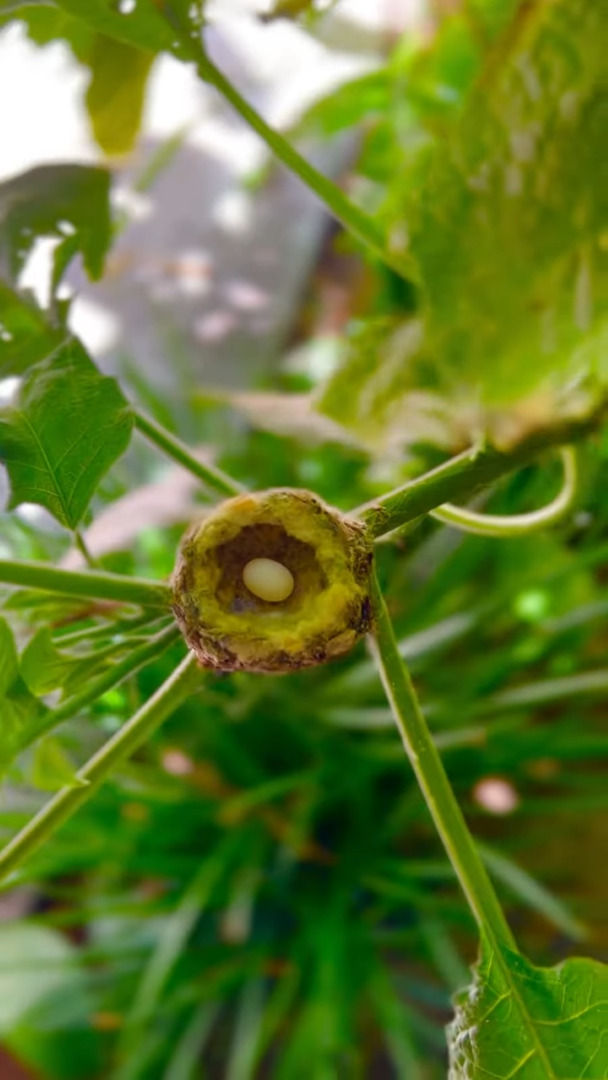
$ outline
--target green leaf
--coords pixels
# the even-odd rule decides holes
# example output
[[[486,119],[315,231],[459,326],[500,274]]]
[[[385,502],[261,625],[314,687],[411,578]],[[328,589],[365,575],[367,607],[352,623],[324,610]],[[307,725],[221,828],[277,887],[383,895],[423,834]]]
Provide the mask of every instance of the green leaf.
[[[505,949],[500,960],[484,945],[481,960],[475,971],[472,985],[455,998],[456,1016],[448,1030],[450,1057],[450,1080],[575,1080],[605,1080],[608,1069],[608,967],[589,959],[573,958],[551,969],[536,968],[518,954]]]
[[[536,388],[542,378],[558,368],[569,374],[578,347],[605,323],[608,274],[599,239],[608,221],[608,177],[601,148],[605,143],[607,88],[604,42],[608,34],[608,7],[577,0],[560,0],[549,5],[533,4],[511,28],[511,47],[499,66],[486,66],[486,76],[474,91],[451,139],[423,158],[412,181],[422,185],[422,195],[412,186],[403,206],[413,252],[420,267],[428,306],[426,343],[445,382],[479,385],[487,402],[510,401]]]
[[[298,135],[311,133],[331,136],[365,122],[369,126],[370,121],[375,117],[381,118],[386,116],[391,104],[391,84],[388,70],[383,68],[363,75],[342,85],[309,108],[297,124],[296,131]]]
[[[68,0],[55,0],[56,6],[81,20],[97,31],[138,48],[156,53],[166,51],[181,55],[185,54],[184,39],[190,37],[195,41],[200,37],[204,0],[162,0],[135,0]]]
[[[46,694],[57,688],[63,688],[66,693],[71,693],[78,685],[87,680],[92,673],[103,661],[103,657],[98,654],[78,655],[57,649],[49,629],[44,626],[32,639],[22,653],[20,664],[21,676],[31,692],[38,696]],[[116,652],[121,648],[117,644]]]
[[[317,399],[317,407],[324,413],[357,434],[364,445],[386,447],[388,441],[405,442],[413,443],[425,437],[438,445],[451,446],[452,440],[450,426],[453,413],[437,394],[421,393],[416,386],[424,378],[419,358],[424,338],[423,320],[385,316],[354,323],[342,342],[342,354],[339,370],[321,389]]]
[[[55,350],[65,338],[65,330],[50,325],[47,316],[30,297],[20,293],[2,282],[0,277],[0,378],[20,374]]]
[[[2,961],[0,968],[0,1033],[3,1038],[39,1009],[44,1000],[67,990],[66,980],[75,982],[81,994],[83,976],[78,970],[75,950],[63,936],[50,928],[24,922],[17,925],[5,923],[0,927],[0,938]]]
[[[49,736],[37,742],[34,752],[30,776],[32,785],[42,791],[57,791],[64,787],[76,787],[87,786],[87,782],[80,779],[76,774],[74,766],[58,741],[55,737]]]
[[[19,675],[19,665],[17,651],[11,630],[5,620],[0,617],[0,698],[9,692]]]
[[[140,126],[147,76],[155,55],[96,31],[81,20],[55,7],[26,8],[14,14],[24,22],[30,40],[40,46],[63,40],[69,47],[78,61],[90,71],[91,77],[86,96],[86,102],[93,134],[100,147],[108,154],[124,154],[132,148]],[[3,20],[0,5],[0,25]]]
[[[31,725],[38,722],[46,710],[44,705],[31,695],[23,683],[19,680],[8,695],[0,701],[0,774],[12,763],[21,750],[23,733]]]
[[[90,45],[91,33],[88,27],[79,20],[70,16],[45,0],[33,3],[29,0],[0,0],[0,26],[11,20],[17,20],[23,23],[32,42],[41,46],[60,40],[66,40],[77,59],[82,59]]]
[[[146,84],[151,65],[157,52],[174,46],[170,15],[164,16],[158,5],[150,5],[147,13],[139,3],[135,11],[121,15],[117,3],[91,5],[88,9],[81,3],[72,6],[72,13],[50,3],[42,7],[26,7],[15,12],[14,17],[23,21],[30,39],[39,46],[58,41],[65,42],[79,62],[90,71],[90,80],[85,99],[93,135],[104,152],[111,155],[124,154],[131,149],[140,127]],[[194,5],[184,6],[172,4],[171,14],[183,15],[179,24],[191,30],[200,24]],[[0,4],[0,25],[4,22]]]
[[[0,772],[11,762],[18,751],[22,731],[44,711],[44,706],[31,694],[20,676],[17,651],[12,632],[6,621],[0,617]]]
[[[160,10],[161,6],[152,0],[138,0],[133,5],[127,2],[119,3],[114,0],[54,0],[55,6],[66,14],[74,17],[90,28],[103,34],[140,48],[147,49],[156,53],[171,49],[174,38],[170,25],[163,17]]]
[[[10,921],[0,925],[0,1039],[21,1060],[49,1080],[83,1080],[98,1075],[101,1066],[99,1037],[90,1024],[93,1002],[88,976],[78,957],[75,947],[56,930],[24,921]]]
[[[78,525],[101,479],[128,445],[132,426],[131,412],[115,380],[99,374],[78,341],[73,340],[53,356],[32,368],[24,379],[16,406],[5,411],[0,423],[0,458],[7,466],[11,487],[10,508],[25,502],[33,502],[45,507],[64,525],[72,529]]]
[[[44,165],[32,169],[0,185],[0,276],[14,283],[38,237],[54,237],[63,241],[59,248],[65,248],[71,257],[78,252],[82,253],[84,266],[92,279],[100,278],[111,237],[111,223],[109,207],[110,176],[106,169],[83,165]],[[62,267],[67,263],[66,252],[62,251],[55,254]]]
[[[119,155],[128,152],[135,142],[141,121],[147,79],[154,57],[152,53],[137,49],[130,45],[101,34],[95,34],[88,62],[91,69],[91,81],[85,98],[94,136],[99,146],[109,155]]]
[[[19,17],[27,6],[42,5],[46,0],[0,0],[0,20],[5,21],[12,17]]]
[[[606,345],[608,338],[608,177],[604,150],[608,92],[604,44],[608,34],[608,6],[577,0],[520,5],[495,46],[486,51],[485,62],[463,103],[444,112],[441,123],[420,111],[417,122],[397,111],[393,119],[390,189],[383,210],[395,246],[402,242],[419,269],[421,303],[413,319],[396,304],[375,344],[354,336],[341,371],[333,378],[321,406],[332,417],[351,426],[380,447],[418,440],[421,430],[437,445],[462,445],[463,431],[471,438],[485,428],[499,442],[563,415],[593,411],[600,385],[607,380]],[[409,107],[412,85],[422,90],[413,60],[405,72],[395,72],[394,95],[407,78]],[[440,64],[428,92],[452,90]],[[500,422],[505,410],[520,411],[508,427]],[[494,5],[497,26],[503,21],[508,5]]]
[[[264,22],[269,22],[280,19],[296,20],[301,16],[308,13],[314,13],[315,7],[315,0],[275,0],[269,12],[263,14],[261,17]]]

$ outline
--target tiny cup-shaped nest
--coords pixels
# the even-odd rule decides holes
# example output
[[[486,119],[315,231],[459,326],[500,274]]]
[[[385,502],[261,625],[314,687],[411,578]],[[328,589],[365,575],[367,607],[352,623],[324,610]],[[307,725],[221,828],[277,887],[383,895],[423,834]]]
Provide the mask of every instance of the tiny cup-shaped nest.
[[[183,539],[173,579],[173,610],[186,641],[204,665],[225,671],[244,670],[263,672],[289,671],[326,662],[344,653],[370,628],[369,577],[372,559],[371,545],[363,525],[330,508],[310,492],[290,489],[275,489],[228,499],[201,522],[192,526]]]

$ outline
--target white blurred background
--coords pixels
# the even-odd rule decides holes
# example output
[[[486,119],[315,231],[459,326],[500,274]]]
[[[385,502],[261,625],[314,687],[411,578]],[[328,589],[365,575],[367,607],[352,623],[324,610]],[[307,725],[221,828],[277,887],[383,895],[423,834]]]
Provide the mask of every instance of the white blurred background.
[[[297,179],[272,164],[262,143],[215,93],[198,81],[192,69],[164,55],[153,66],[145,107],[143,127],[135,153],[112,163],[114,199],[129,221],[111,252],[104,281],[91,286],[75,268],[70,277],[75,294],[71,318],[74,330],[106,368],[132,365],[160,386],[179,371],[182,377],[228,386],[248,384],[274,366],[329,221],[322,207]],[[257,17],[271,6],[254,0],[209,0],[207,45],[215,61],[269,122],[288,132],[308,105],[337,85],[379,65],[397,33],[420,25],[423,0],[341,0],[316,24],[314,35],[285,19],[264,23]],[[13,24],[0,34],[0,100],[11,105],[0,110],[0,181],[40,163],[60,161],[99,162],[103,159],[91,136],[83,102],[89,75],[61,42],[40,48],[29,42],[21,26]],[[349,138],[322,145],[304,144],[301,149],[323,170],[339,178],[355,148]],[[156,151],[173,140],[180,145],[146,196],[133,194],[132,185]],[[41,290],[50,252],[40,243],[26,270],[23,284]],[[262,183],[249,183],[268,164]]]

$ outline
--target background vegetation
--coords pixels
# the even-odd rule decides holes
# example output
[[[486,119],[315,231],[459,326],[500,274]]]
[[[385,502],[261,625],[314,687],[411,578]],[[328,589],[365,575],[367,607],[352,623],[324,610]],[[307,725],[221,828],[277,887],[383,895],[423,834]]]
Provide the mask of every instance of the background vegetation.
[[[151,582],[167,580],[185,523],[234,481],[247,487],[305,486],[347,512],[473,446],[506,474],[474,503],[497,515],[526,511],[550,501],[560,484],[556,446],[577,438],[581,482],[576,503],[559,526],[511,539],[467,535],[418,512],[401,514],[405,528],[376,546],[379,580],[434,739],[522,952],[537,966],[606,953],[606,866],[600,825],[605,807],[606,583],[608,448],[604,423],[606,315],[606,8],[576,0],[471,0],[434,8],[426,37],[395,40],[384,65],[316,103],[285,143],[254,114],[248,117],[283,159],[318,192],[347,230],[331,230],[272,379],[235,397],[183,384],[160,397],[144,379],[109,380],[65,330],[70,307],[58,289],[66,267],[79,254],[90,277],[99,277],[118,225],[109,200],[112,171],[64,164],[19,176],[0,186],[0,377],[20,380],[0,421],[0,457],[6,465],[11,498],[2,517],[1,752],[5,776],[0,828],[9,841],[54,790],[79,790],[78,767],[149,699],[185,654]],[[446,1075],[445,1025],[452,1017],[451,995],[469,984],[479,936],[400,742],[376,667],[363,643],[337,663],[289,676],[207,675],[138,752],[4,883],[22,913],[0,924],[0,1034],[6,1049],[36,1077],[128,1079],[397,1077],[419,1080]],[[41,5],[0,1],[0,19],[22,20],[37,43],[62,38],[93,74],[87,101],[96,138],[108,154],[127,151],[137,136],[145,80],[158,52],[170,51],[190,64],[245,114],[247,107],[201,49],[205,4],[63,0]],[[484,1006],[468,1026],[499,1010],[479,1060],[460,1061],[458,1031],[452,1038],[452,1077],[606,1077],[599,964],[563,969],[549,995],[513,955],[512,971],[535,1000],[523,1009],[554,1030],[530,1056],[511,988],[497,985],[488,954],[475,985]],[[138,492],[151,483],[161,495],[177,482],[180,449],[163,430],[210,449],[182,459],[200,475],[170,525],[128,529],[116,543],[116,504],[123,522],[139,514]],[[75,544],[88,557],[87,528],[105,519],[113,541],[88,570],[125,575],[114,596],[36,577],[31,560],[53,569]],[[289,149],[306,134],[329,140],[356,131],[357,156],[338,189]],[[57,238],[47,309],[20,288],[20,274],[37,236]],[[282,3],[269,17],[296,18],[314,34],[324,19],[312,3]],[[347,301],[328,337],[324,315],[337,281]],[[474,496],[476,476],[425,505]],[[32,524],[16,507],[36,503],[52,514]]]

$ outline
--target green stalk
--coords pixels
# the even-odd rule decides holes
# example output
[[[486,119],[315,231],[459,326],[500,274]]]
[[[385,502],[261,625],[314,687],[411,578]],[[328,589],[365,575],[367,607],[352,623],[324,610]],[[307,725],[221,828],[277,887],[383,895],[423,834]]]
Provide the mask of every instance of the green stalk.
[[[99,566],[89,550],[83,534],[80,529],[76,529],[73,534],[76,546],[83,558],[86,565],[91,569],[95,569]]]
[[[399,653],[391,621],[374,572],[372,583],[372,597],[375,621],[372,648],[391,708],[408,757],[440,837],[479,927],[496,952],[505,947],[515,950],[516,945],[489,877],[468,828],[422,714],[417,697],[406,667]]]
[[[490,446],[474,447],[450,459],[431,471],[355,509],[352,514],[365,522],[374,538],[382,536],[447,503],[469,497],[479,490],[510,472],[533,462],[538,455],[550,449],[554,452],[567,443],[573,443],[594,430],[603,416],[605,408],[604,403],[593,415],[536,432],[509,451],[500,451]],[[567,464],[563,489],[554,502],[539,513],[550,515],[540,523],[544,526],[557,519],[570,505],[576,482],[573,451],[566,455]],[[449,511],[452,523],[466,527],[465,518],[472,514],[452,507]],[[533,522],[533,528],[541,526]]]
[[[76,785],[62,788],[6,846],[0,854],[0,881],[12,873],[38,848],[93,795],[110,774],[141,746],[170,714],[190,695],[200,676],[194,659],[190,653],[159,689],[138,711],[76,774]]]
[[[146,664],[156,659],[181,636],[177,626],[172,625],[160,632],[137,648],[132,650],[126,657],[92,680],[78,693],[69,698],[56,708],[44,713],[25,729],[20,739],[19,748],[20,752],[41,736],[52,730],[65,720],[84,710],[93,703],[102,695]]]
[[[576,453],[572,447],[563,447],[562,452],[564,475],[563,484],[557,496],[549,504],[528,513],[508,515],[496,515],[480,513],[447,503],[430,512],[432,516],[444,523],[469,533],[497,538],[507,538],[528,535],[533,532],[543,530],[560,522],[572,509],[578,493],[578,479]]]
[[[154,420],[133,409],[134,420],[136,428],[150,441],[195,476],[207,487],[225,497],[237,495],[243,491],[243,487],[226,474],[213,466],[205,464],[197,459],[182,442]]]
[[[354,510],[353,514],[365,522],[374,538],[385,535],[427,513],[450,500],[469,496],[480,488],[517,467],[518,462],[512,462],[495,451],[483,451],[467,450],[420,477],[407,482],[403,485]]]
[[[145,627],[150,631],[155,624],[170,617],[168,613],[153,614],[148,611],[140,617],[119,619],[115,621],[105,621],[99,625],[89,626],[64,633],[60,625],[55,632],[54,645],[60,648],[94,640],[108,636],[125,635],[131,636],[133,631],[139,630]]]
[[[112,601],[147,606],[168,608],[170,601],[170,588],[161,583],[144,579],[128,577],[104,571],[75,571],[56,568],[48,564],[22,560],[18,561],[0,559],[0,582],[7,584],[93,599]]]
[[[374,220],[346,197],[339,187],[322,174],[313,166],[277,131],[269,126],[266,122],[206,56],[198,56],[196,60],[200,77],[215,88],[231,105],[244,120],[262,139],[281,162],[318,196],[333,216],[343,224],[348,231],[365,245],[384,263],[404,278],[415,281],[417,276],[413,261],[409,256],[388,251],[383,233]]]

